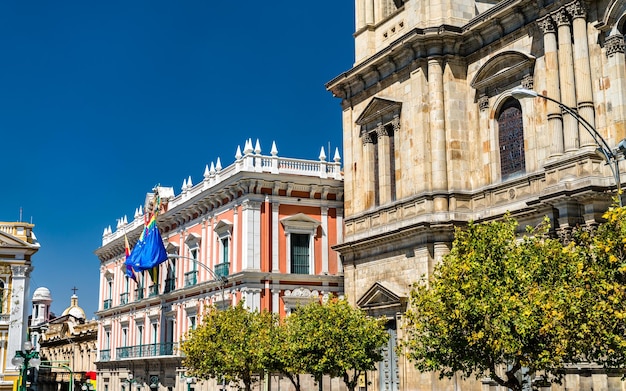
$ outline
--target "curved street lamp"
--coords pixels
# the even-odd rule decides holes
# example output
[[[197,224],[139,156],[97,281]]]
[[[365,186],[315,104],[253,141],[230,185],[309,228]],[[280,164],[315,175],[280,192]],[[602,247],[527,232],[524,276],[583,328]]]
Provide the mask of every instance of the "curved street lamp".
[[[517,99],[540,97],[555,103],[559,106],[560,109],[575,118],[580,125],[591,135],[598,147],[596,151],[603,157],[611,169],[616,184],[619,206],[622,207],[621,186],[621,182],[618,158],[613,149],[611,149],[606,140],[600,134],[584,117],[580,116],[576,110],[557,100],[528,89],[522,88],[514,88],[511,92],[512,96]],[[626,139],[622,139],[618,144],[616,149],[622,153],[626,158]]]
[[[181,259],[189,261],[201,267],[208,272],[212,279],[219,284],[221,294],[221,298],[222,304],[224,301],[224,291],[225,285],[228,281],[227,277],[218,275],[211,269],[206,265],[193,258],[174,254],[168,254],[168,258],[175,259]]]
[[[20,372],[18,390],[21,391],[27,391],[26,383],[28,372],[28,367],[37,367],[40,365],[41,361],[39,357],[39,352],[35,351],[31,342],[27,340],[23,344],[23,351],[16,351],[14,356],[11,361],[14,366],[20,366]]]

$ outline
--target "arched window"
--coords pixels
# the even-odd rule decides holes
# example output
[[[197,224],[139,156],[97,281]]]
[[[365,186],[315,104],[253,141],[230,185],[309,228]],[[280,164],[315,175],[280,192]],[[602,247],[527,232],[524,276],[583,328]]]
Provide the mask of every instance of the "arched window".
[[[525,173],[525,162],[524,135],[521,106],[517,100],[511,98],[503,104],[498,113],[497,117],[499,140],[500,166],[502,180],[509,178]]]

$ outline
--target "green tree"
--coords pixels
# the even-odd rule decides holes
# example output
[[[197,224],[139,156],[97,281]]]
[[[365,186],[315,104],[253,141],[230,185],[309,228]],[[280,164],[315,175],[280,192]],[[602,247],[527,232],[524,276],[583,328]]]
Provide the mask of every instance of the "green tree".
[[[301,359],[302,346],[290,327],[291,323],[288,323],[283,320],[274,323],[274,326],[268,329],[269,334],[268,343],[259,346],[263,350],[261,355],[264,368],[269,372],[279,373],[288,378],[293,385],[296,391],[301,391],[301,381],[300,374],[307,374],[307,369]]]
[[[212,306],[203,317],[202,322],[197,329],[191,331],[187,340],[182,343],[180,351],[184,354],[183,365],[189,370],[189,375],[203,379],[216,378],[222,378],[228,382],[242,382],[246,391],[250,390],[253,382],[263,374],[262,351],[259,347],[269,343],[270,332],[275,320],[272,314],[266,312],[250,311],[243,307],[243,301],[236,306],[221,311]]]
[[[300,307],[286,318],[287,338],[293,350],[294,359],[298,361],[305,373],[312,374],[319,383],[324,375],[335,377],[341,377],[349,390],[354,391],[359,377],[364,371],[376,369],[376,363],[382,360],[381,349],[388,341],[389,336],[385,329],[386,319],[377,319],[367,316],[364,311],[351,307],[346,300],[331,297],[325,304],[313,303]]]
[[[519,239],[516,235],[517,224],[512,218],[486,224],[471,224],[465,229],[457,229],[451,252],[437,265],[431,278],[415,285],[412,290],[406,324],[408,356],[420,371],[439,371],[441,377],[451,377],[456,371],[467,377],[473,374],[477,377],[488,376],[502,386],[520,391],[529,377],[519,375],[523,367],[530,375],[540,373],[549,382],[560,382],[563,364],[597,360],[610,349],[598,348],[612,340],[614,351],[624,352],[623,322],[614,311],[619,309],[619,316],[624,316],[623,283],[614,277],[618,274],[623,277],[623,271],[611,265],[611,254],[621,251],[620,260],[623,269],[624,239],[624,229],[616,239],[612,227],[600,227],[596,239],[583,230],[574,233],[574,240],[567,245],[548,237],[548,220]],[[604,359],[607,364],[623,363],[624,356],[612,355]],[[603,241],[610,238],[613,248],[600,247]],[[596,262],[599,253],[609,254],[603,262]],[[612,329],[617,321],[621,325],[616,334]]]

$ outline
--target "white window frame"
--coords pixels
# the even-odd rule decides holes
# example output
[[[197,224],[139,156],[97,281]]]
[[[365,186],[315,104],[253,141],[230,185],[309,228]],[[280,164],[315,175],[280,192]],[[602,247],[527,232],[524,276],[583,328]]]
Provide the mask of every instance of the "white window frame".
[[[300,213],[293,216],[287,217],[281,220],[286,236],[286,273],[291,274],[291,234],[309,234],[309,275],[315,275],[315,249],[314,242],[316,235],[317,229],[322,223],[302,213]]]

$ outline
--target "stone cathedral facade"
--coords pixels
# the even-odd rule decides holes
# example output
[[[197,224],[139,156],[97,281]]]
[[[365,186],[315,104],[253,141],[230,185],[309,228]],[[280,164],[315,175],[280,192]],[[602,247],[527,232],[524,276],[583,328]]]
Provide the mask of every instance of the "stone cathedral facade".
[[[454,227],[468,222],[496,220],[509,211],[523,226],[535,224],[548,215],[555,232],[566,239],[573,226],[598,223],[615,196],[616,180],[622,181],[625,164],[620,150],[614,153],[620,160],[617,175],[595,149],[603,139],[612,152],[626,136],[626,71],[624,41],[626,26],[626,1],[537,0],[355,0],[355,61],[353,67],[327,83],[326,88],[340,100],[343,113],[345,227],[344,240],[333,248],[343,255],[345,294],[351,302],[375,315],[387,315],[391,338],[384,362],[362,382],[363,389],[384,390],[497,390],[490,381],[439,380],[436,373],[419,373],[393,347],[403,337],[402,322],[411,284],[430,272],[450,249]],[[573,369],[562,384],[564,389],[622,390],[620,376],[607,375],[597,368]],[[569,107],[573,116],[556,103],[541,97],[519,99],[512,92],[519,87],[537,92]],[[592,137],[596,130],[602,139]]]

